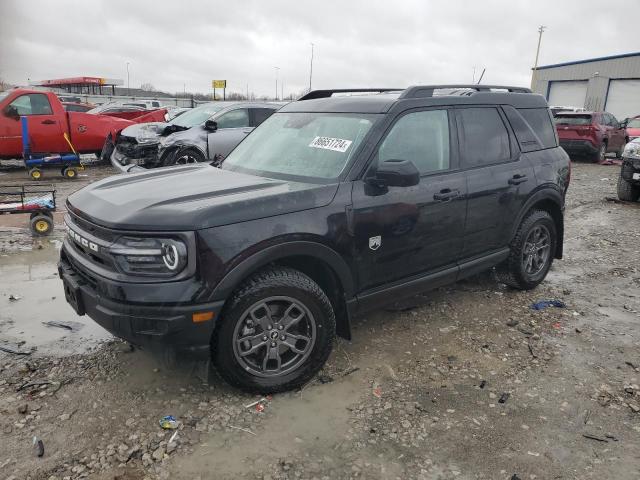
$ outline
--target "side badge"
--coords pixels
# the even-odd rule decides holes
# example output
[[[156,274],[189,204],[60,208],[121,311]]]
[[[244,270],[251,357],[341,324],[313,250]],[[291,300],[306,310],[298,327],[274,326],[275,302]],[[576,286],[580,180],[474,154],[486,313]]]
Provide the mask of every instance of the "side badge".
[[[382,242],[381,241],[381,236],[376,236],[374,237],[370,237],[369,240],[369,248],[374,251],[380,248]]]

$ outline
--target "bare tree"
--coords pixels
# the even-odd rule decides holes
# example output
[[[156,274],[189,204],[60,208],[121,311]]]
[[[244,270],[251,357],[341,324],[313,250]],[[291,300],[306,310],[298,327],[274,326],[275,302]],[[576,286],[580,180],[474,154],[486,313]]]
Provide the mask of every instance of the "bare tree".
[[[148,83],[143,83],[140,88],[141,90],[146,91],[152,92],[156,91],[156,89],[151,83],[147,82]]]

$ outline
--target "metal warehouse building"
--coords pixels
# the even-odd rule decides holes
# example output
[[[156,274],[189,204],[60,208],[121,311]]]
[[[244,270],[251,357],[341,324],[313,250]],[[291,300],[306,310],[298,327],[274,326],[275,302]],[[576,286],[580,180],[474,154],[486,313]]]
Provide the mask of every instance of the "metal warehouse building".
[[[536,92],[546,96],[549,105],[583,107],[589,110],[604,110],[611,113],[619,119],[640,115],[640,52],[563,63],[538,67],[533,72],[533,83],[532,88]]]

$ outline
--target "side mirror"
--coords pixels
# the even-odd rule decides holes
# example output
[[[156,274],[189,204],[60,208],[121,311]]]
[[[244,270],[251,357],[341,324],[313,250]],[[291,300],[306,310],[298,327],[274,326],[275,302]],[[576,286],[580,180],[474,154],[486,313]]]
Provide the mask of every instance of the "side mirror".
[[[380,187],[387,187],[389,186],[402,187],[416,186],[420,180],[420,176],[419,172],[413,163],[408,160],[398,160],[392,159],[379,164],[374,176],[370,181]]]
[[[628,124],[630,119],[628,118],[625,119],[619,122],[619,128],[627,128]]]
[[[215,132],[218,128],[217,122],[213,120],[206,120],[204,126],[205,130],[212,132]]]
[[[6,116],[15,120],[19,120],[20,116],[16,107],[10,105],[5,108],[4,112]]]

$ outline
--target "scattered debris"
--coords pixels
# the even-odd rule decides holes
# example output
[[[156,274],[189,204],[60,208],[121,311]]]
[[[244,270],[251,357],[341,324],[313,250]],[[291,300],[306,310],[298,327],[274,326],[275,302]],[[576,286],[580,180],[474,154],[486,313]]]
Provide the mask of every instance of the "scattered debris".
[[[518,325],[519,321],[518,319],[510,318],[506,323],[506,325],[510,327],[514,327]]]
[[[549,307],[566,308],[566,304],[559,300],[542,300],[531,304],[530,308],[534,310],[542,310]]]
[[[9,295],[9,300],[12,301],[18,301],[22,299],[22,297],[18,295],[12,294]]]
[[[42,457],[44,454],[44,445],[42,440],[37,438],[38,437],[34,436],[33,439],[34,452],[36,453],[37,457]]]
[[[602,437],[592,434],[586,433],[588,434],[582,434],[582,436],[588,439],[594,440],[599,442],[608,443],[608,439],[603,437]]]
[[[245,405],[244,408],[250,408],[255,406],[263,402],[267,401],[267,397],[263,397],[258,400],[249,404]]]
[[[243,428],[235,426],[229,425],[229,429],[230,428],[242,431],[250,434],[256,436],[256,432],[255,434],[253,431]]]
[[[375,387],[372,392],[372,393],[375,397],[380,398],[382,397],[382,392],[381,387]]]
[[[635,413],[636,413],[640,412],[640,406],[634,403],[628,403],[629,408]]]
[[[42,322],[43,325],[51,327],[55,327],[65,329],[72,331],[73,327],[68,324],[63,322],[53,321],[45,321],[47,322]]]
[[[28,404],[22,404],[24,405],[20,405],[17,410],[19,412],[17,413],[23,414],[23,415],[27,413],[28,409]]]
[[[351,374],[360,370],[360,368],[358,367],[352,367],[348,369],[343,373],[342,374],[343,377]]]
[[[517,474],[513,474],[511,478],[509,479],[512,480],[521,480],[521,479]]]
[[[321,384],[325,384],[333,382],[334,378],[328,375],[320,374],[322,375],[318,375],[318,380]]]
[[[163,429],[177,429],[179,425],[178,426],[178,422],[173,415],[169,415],[164,417],[159,421],[159,426]]]
[[[482,380],[479,385],[480,390],[481,389],[484,389],[487,383],[487,381],[486,380]]]
[[[265,410],[265,405],[262,403],[257,403],[255,406],[255,408],[256,412],[261,413]]]
[[[10,347],[4,346],[0,346],[0,351],[1,351],[12,354],[19,355],[31,355],[33,351],[22,351],[14,349]]]
[[[606,438],[611,440],[615,442],[619,441],[615,436],[609,433],[608,433],[604,435]]]
[[[28,382],[22,385],[16,389],[16,391],[20,391],[31,387],[39,387],[45,385],[49,385],[53,383],[53,382],[46,380],[44,381],[40,381]]]
[[[498,403],[503,404],[509,399],[511,393],[505,392],[503,393],[502,393],[498,401]]]

